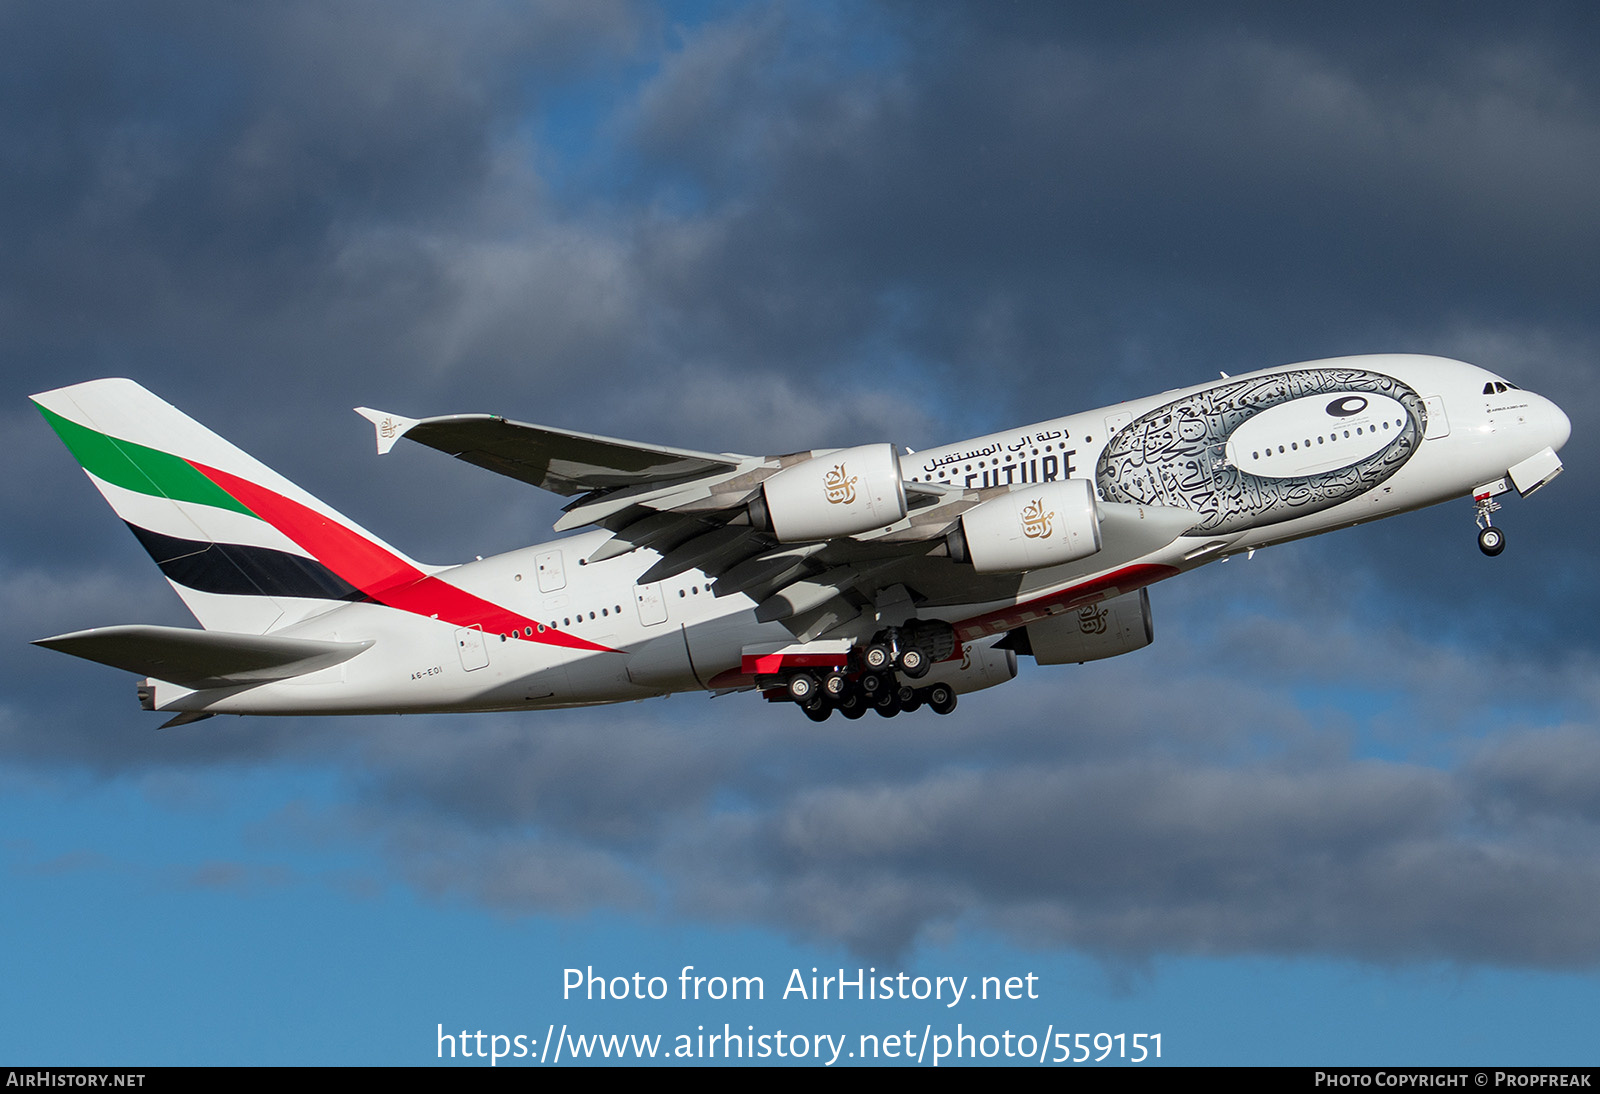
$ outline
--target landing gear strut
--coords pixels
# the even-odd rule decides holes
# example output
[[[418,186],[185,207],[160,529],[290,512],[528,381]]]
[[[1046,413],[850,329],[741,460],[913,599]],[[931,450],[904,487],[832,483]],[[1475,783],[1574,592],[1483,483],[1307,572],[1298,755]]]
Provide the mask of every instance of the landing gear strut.
[[[1503,531],[1492,526],[1492,514],[1501,508],[1490,495],[1485,494],[1476,498],[1476,519],[1479,527],[1478,542],[1480,550],[1486,555],[1491,557],[1499,555],[1505,548],[1505,536]]]

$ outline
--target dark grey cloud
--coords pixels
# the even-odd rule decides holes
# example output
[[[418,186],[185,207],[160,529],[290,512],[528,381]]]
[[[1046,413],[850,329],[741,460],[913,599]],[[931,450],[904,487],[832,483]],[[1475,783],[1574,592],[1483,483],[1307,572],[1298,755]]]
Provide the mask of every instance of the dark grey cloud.
[[[200,374],[220,366],[248,374],[269,369],[274,381],[308,380],[345,354],[344,369],[413,368],[418,362],[401,348],[418,323],[457,303],[426,246],[429,236],[474,226],[522,117],[553,83],[627,55],[640,29],[627,5],[515,5],[484,3],[452,8],[294,4],[272,10],[92,7],[7,9],[7,73],[19,91],[0,118],[0,141],[13,169],[6,173],[7,306],[45,368],[98,346],[159,373]],[[382,275],[376,278],[370,261],[388,232]],[[422,312],[396,332],[394,316]]]
[[[906,34],[892,77],[834,62],[828,79],[776,60],[788,27],[756,16],[688,41],[642,101],[640,142],[698,192],[716,194],[734,178],[742,187],[684,281],[724,313],[700,329],[715,339],[763,337],[821,367],[842,375],[864,368],[966,388],[978,422],[1028,413],[1039,400],[1072,407],[1260,364],[1381,348],[1436,350],[1450,327],[1519,323],[1579,334],[1595,287],[1594,211],[1583,190],[1597,151],[1592,88],[1582,52],[1546,18],[1506,28],[1457,19],[1433,30],[1411,64],[1375,65],[1407,37],[1383,19],[1330,35],[1295,19],[1177,15],[1175,25],[1103,33],[1093,12],[1016,18],[979,9]],[[683,140],[684,119],[704,101],[728,105],[714,137]],[[894,352],[853,351],[868,330],[892,332]]]
[[[1600,737],[1591,726],[1569,726],[1538,733],[1523,731],[1498,738],[1484,748],[1472,761],[1466,771],[1479,789],[1486,811],[1500,819],[1506,812],[1532,819],[1547,817],[1560,821],[1593,823],[1600,819]]]

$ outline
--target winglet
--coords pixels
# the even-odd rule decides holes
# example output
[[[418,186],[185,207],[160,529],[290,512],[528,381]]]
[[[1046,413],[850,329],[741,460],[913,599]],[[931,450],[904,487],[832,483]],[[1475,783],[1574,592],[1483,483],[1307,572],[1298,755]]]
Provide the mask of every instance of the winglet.
[[[387,454],[398,440],[408,431],[420,421],[418,420],[366,407],[358,407],[354,410],[375,425],[378,455]]]

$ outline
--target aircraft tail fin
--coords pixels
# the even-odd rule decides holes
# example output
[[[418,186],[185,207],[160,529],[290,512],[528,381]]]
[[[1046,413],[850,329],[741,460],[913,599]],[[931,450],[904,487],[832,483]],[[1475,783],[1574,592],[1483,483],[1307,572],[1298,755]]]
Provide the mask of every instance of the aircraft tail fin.
[[[32,399],[105,498],[141,542],[204,628],[260,635],[345,602],[363,600],[426,576],[424,568],[130,379],[101,379],[37,394]]]

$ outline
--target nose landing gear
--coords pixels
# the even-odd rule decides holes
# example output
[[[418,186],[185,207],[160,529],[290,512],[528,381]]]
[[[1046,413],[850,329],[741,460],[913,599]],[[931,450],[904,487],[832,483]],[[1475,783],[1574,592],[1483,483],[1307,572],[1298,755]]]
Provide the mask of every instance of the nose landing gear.
[[[1478,534],[1478,544],[1481,551],[1487,556],[1498,556],[1505,548],[1505,533],[1492,525],[1492,514],[1501,508],[1489,493],[1475,495],[1476,520],[1480,530]]]

